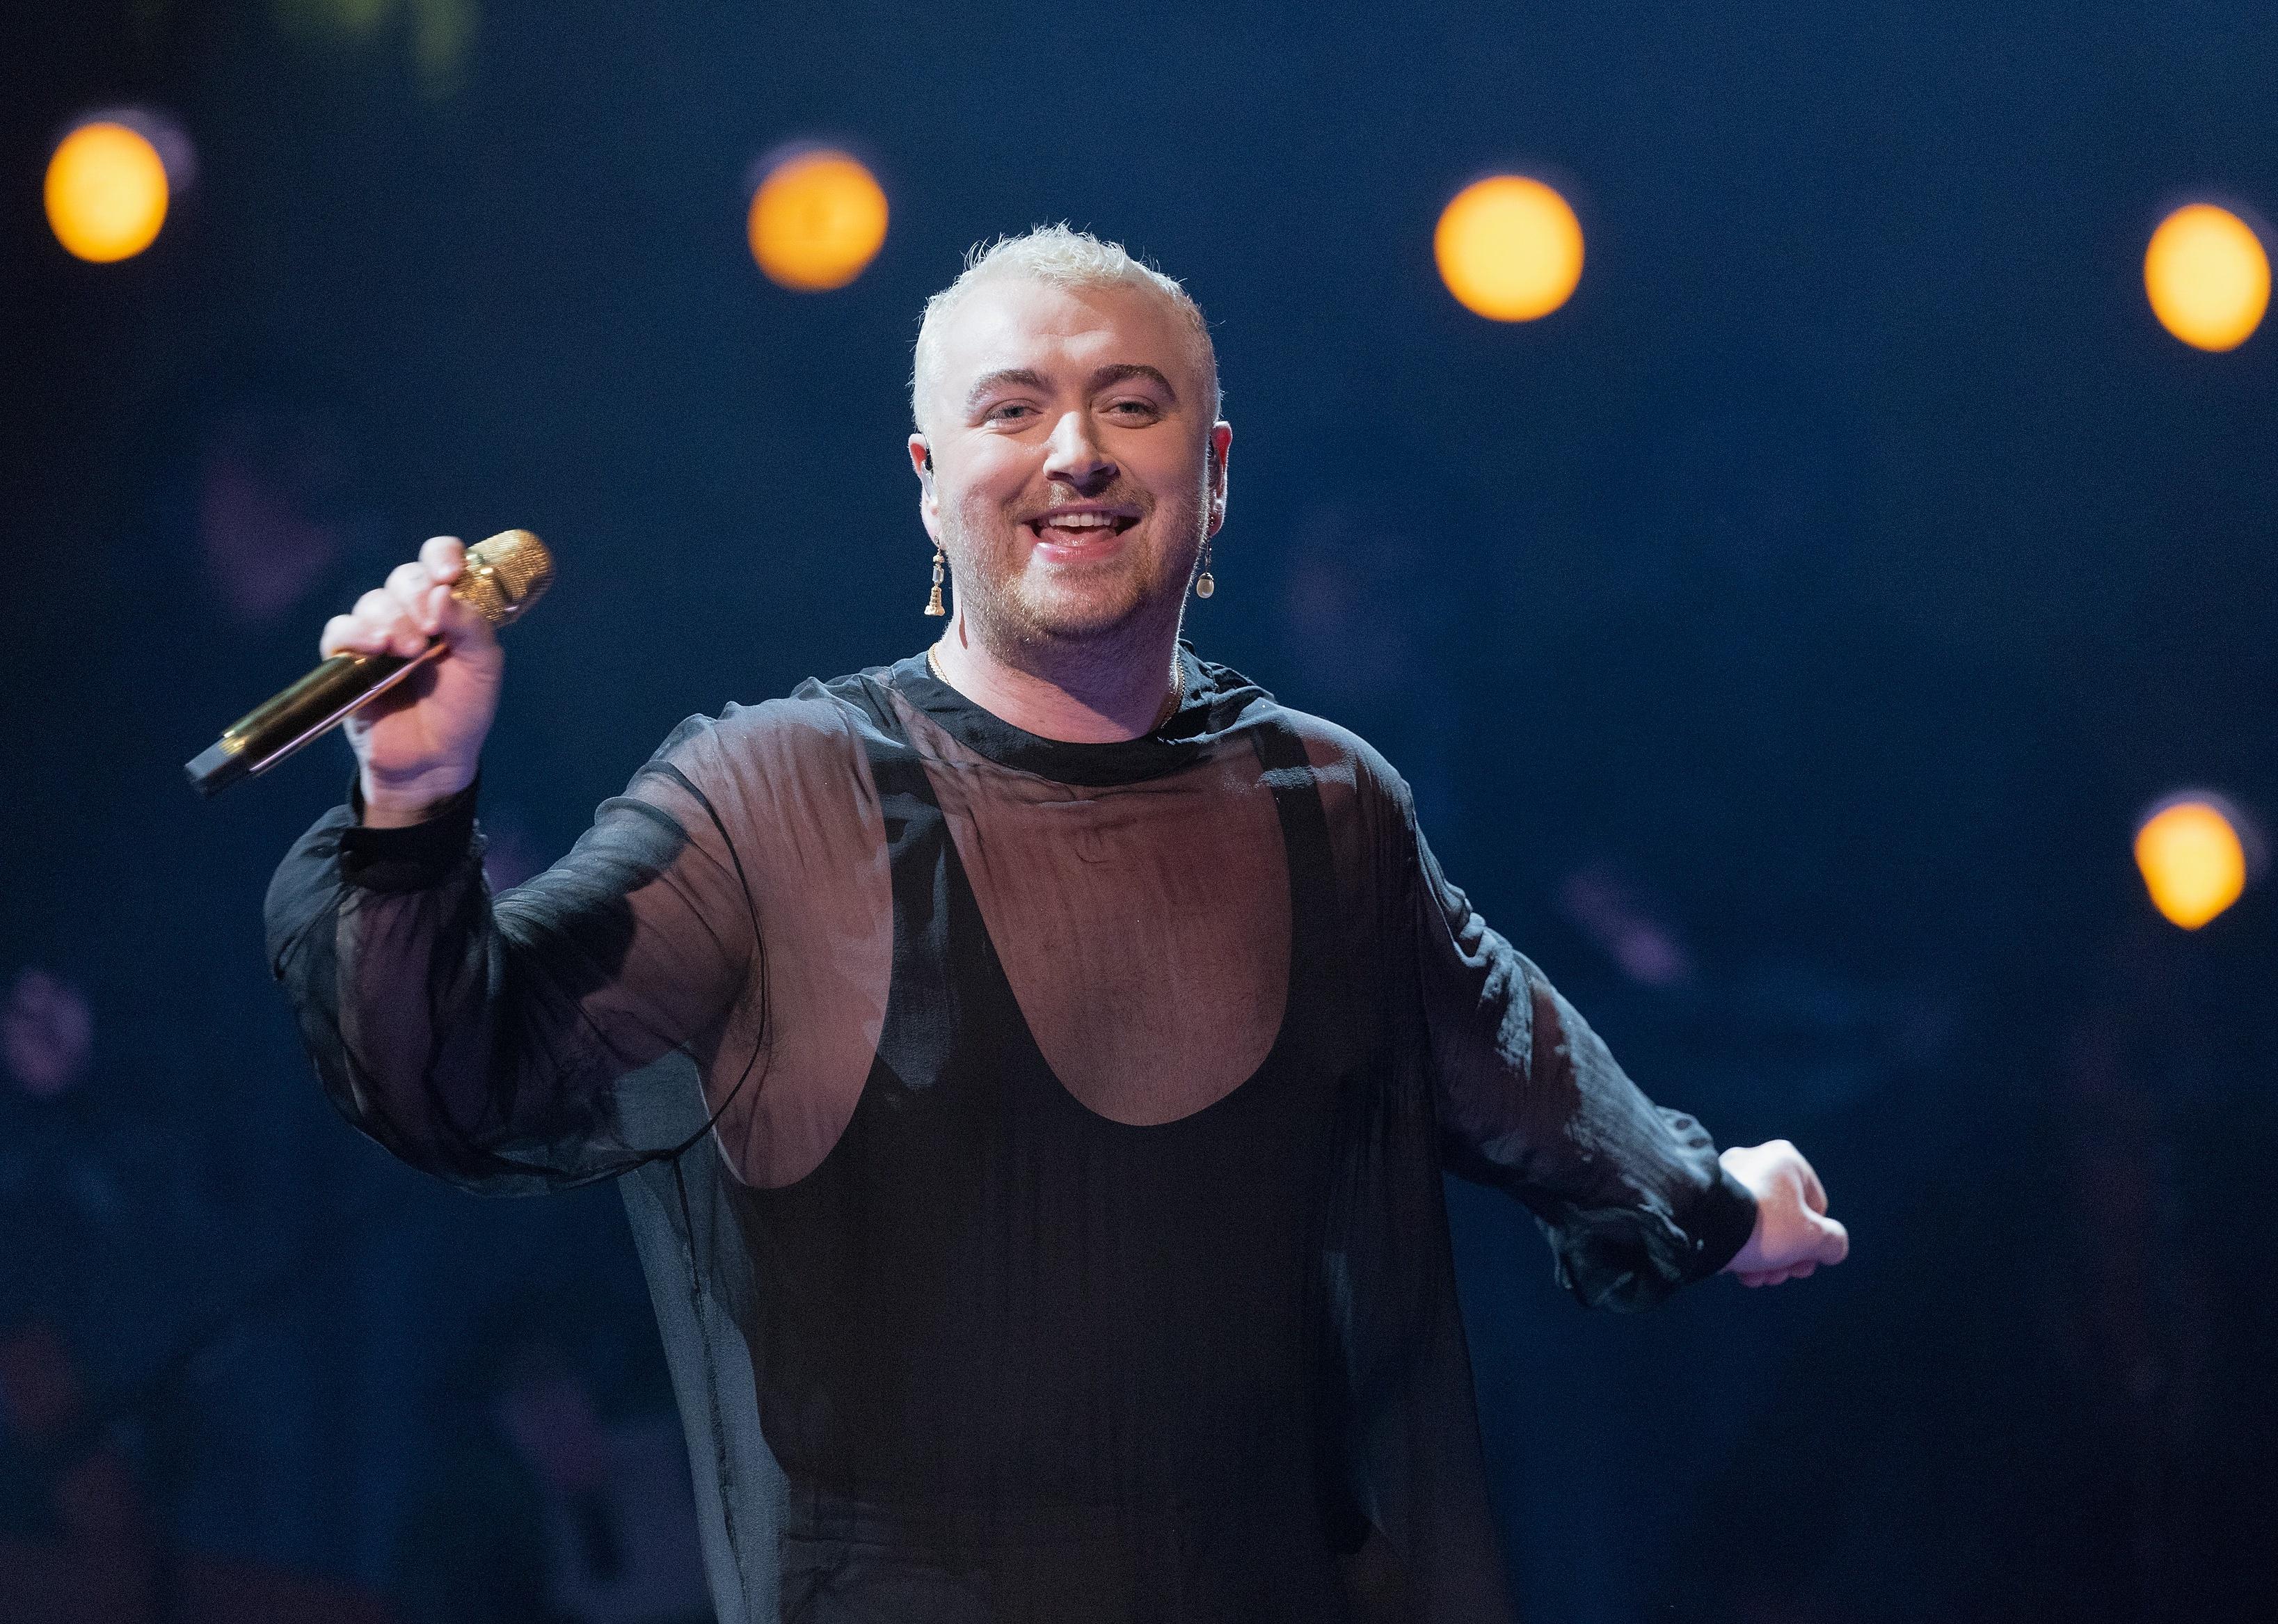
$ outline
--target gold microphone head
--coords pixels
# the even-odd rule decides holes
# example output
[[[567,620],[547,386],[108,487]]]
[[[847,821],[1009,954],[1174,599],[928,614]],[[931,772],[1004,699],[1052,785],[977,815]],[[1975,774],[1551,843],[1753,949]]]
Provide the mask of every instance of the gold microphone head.
[[[513,529],[492,536],[468,549],[463,571],[451,589],[451,596],[472,607],[495,627],[513,623],[544,594],[554,579],[554,569],[550,554],[539,538],[526,530]]]

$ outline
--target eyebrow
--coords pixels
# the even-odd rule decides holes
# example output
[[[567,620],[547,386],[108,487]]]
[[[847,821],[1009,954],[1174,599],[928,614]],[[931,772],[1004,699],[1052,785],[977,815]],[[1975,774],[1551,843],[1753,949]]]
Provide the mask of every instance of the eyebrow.
[[[1111,364],[1094,372],[1087,382],[1086,394],[1096,393],[1114,384],[1136,379],[1146,380],[1158,388],[1173,406],[1179,402],[1178,394],[1161,370],[1145,364]],[[968,411],[994,392],[1008,387],[1045,391],[1051,386],[1042,374],[1030,368],[1002,369],[982,376],[969,390],[966,404]]]

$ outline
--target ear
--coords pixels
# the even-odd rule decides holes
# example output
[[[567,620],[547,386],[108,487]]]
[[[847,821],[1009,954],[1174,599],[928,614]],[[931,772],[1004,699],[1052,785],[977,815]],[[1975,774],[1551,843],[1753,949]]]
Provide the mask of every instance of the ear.
[[[935,493],[934,465],[930,448],[923,433],[913,433],[908,438],[907,446],[912,466],[921,486],[920,515],[928,533],[937,544],[940,539],[937,502]]]
[[[1207,505],[1206,536],[1215,536],[1224,523],[1228,489],[1228,460],[1233,433],[1230,424],[1222,419],[1212,425],[1206,445]]]

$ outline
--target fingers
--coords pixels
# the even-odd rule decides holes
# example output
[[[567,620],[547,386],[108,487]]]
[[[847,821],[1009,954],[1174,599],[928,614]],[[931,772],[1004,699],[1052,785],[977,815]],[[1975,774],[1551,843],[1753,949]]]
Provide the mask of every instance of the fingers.
[[[362,645],[363,634],[360,623],[352,615],[332,616],[326,622],[320,635],[319,657],[327,659],[342,653],[374,652]]]
[[[393,585],[368,592],[358,600],[354,614],[377,634],[384,651],[408,658],[425,648],[430,634],[416,601],[416,590],[400,570],[390,577],[392,584],[402,578],[402,586]],[[415,599],[406,599],[406,591],[415,593]]]
[[[1796,1156],[1796,1162],[1800,1176],[1804,1202],[1814,1214],[1824,1214],[1829,1204],[1825,1190],[1816,1172],[1799,1153]]]
[[[481,618],[451,596],[450,587],[462,573],[467,548],[457,537],[433,537],[423,544],[417,565],[420,574],[419,586],[424,594],[419,602],[424,629],[455,641],[469,634],[469,622]]]
[[[448,586],[437,582],[423,563],[414,562],[398,565],[390,574],[383,590],[419,632],[421,643],[437,632],[441,611],[440,600],[448,594]]]
[[[1819,1216],[1814,1225],[1816,1237],[1816,1260],[1833,1265],[1840,1263],[1847,1258],[1848,1249],[1847,1229],[1840,1222]]]
[[[1806,1261],[1782,1268],[1743,1273],[1737,1276],[1742,1284],[1751,1288],[1778,1284],[1789,1280],[1807,1278],[1816,1270],[1816,1263]]]
[[[343,653],[370,655],[398,653],[409,657],[424,647],[425,637],[411,618],[407,609],[385,589],[375,589],[362,595],[350,613],[329,618],[320,638],[320,652],[326,657]]]
[[[397,565],[387,577],[382,590],[415,611],[421,594],[435,583],[435,578],[423,562],[412,561]]]
[[[320,636],[319,651],[325,658],[340,653],[392,654],[408,658],[420,654],[439,633],[449,640],[485,635],[490,629],[479,614],[451,597],[451,585],[462,573],[466,548],[457,537],[435,537],[423,544],[419,558],[396,566],[382,586],[363,594],[349,614],[331,617]]]
[[[422,545],[419,560],[436,581],[448,582],[455,579],[463,565],[466,547],[459,538],[448,536],[432,537]]]
[[[421,607],[429,612],[421,624],[455,647],[470,644],[484,644],[494,640],[496,627],[470,604],[454,595],[451,590],[462,575],[469,549],[458,537],[433,537],[423,545],[419,561],[427,582]]]
[[[1734,1272],[1743,1285],[1752,1288],[1782,1283],[1787,1281],[1808,1278],[1821,1264],[1834,1265],[1845,1261],[1848,1252],[1848,1232],[1839,1222],[1815,1215],[1811,1220],[1812,1229],[1809,1255],[1770,1268]]]

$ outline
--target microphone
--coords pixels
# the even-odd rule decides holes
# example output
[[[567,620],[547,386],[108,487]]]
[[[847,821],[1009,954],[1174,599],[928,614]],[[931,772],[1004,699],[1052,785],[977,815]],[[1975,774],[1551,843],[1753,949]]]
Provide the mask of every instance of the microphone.
[[[341,722],[348,715],[445,652],[446,645],[439,636],[416,656],[348,653],[336,655],[225,730],[216,743],[184,765],[192,786],[209,798],[238,780],[262,773]],[[475,609],[496,628],[514,623],[552,585],[554,562],[539,536],[519,528],[498,533],[468,549],[462,572],[450,587],[451,597]]]

